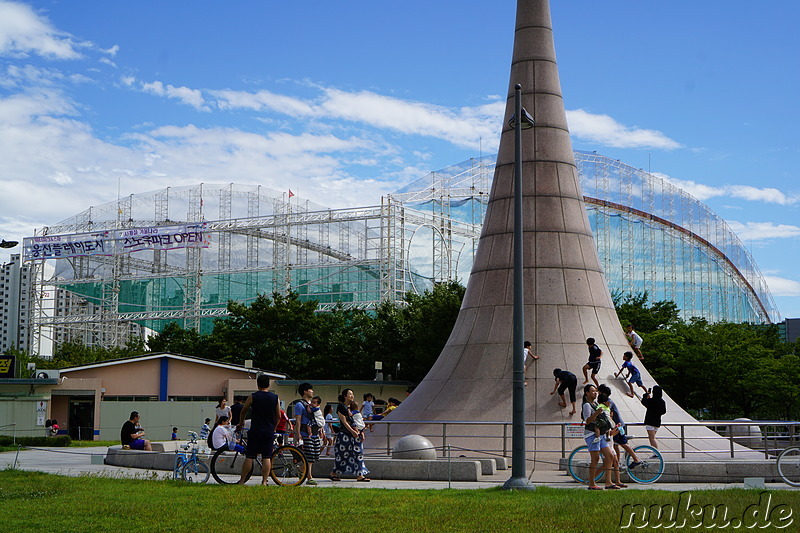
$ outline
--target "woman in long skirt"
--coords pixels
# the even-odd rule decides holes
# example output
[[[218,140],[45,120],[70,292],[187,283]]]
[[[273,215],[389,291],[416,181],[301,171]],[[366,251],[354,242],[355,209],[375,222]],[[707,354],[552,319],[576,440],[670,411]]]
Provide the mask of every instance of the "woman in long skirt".
[[[351,413],[348,407],[354,400],[354,395],[352,389],[344,389],[338,398],[337,414],[339,421],[339,429],[334,447],[335,451],[335,458],[334,467],[329,479],[333,481],[340,481],[343,474],[356,475],[356,481],[363,482],[370,482],[369,471],[363,461],[363,443],[360,433],[353,426],[353,421]]]

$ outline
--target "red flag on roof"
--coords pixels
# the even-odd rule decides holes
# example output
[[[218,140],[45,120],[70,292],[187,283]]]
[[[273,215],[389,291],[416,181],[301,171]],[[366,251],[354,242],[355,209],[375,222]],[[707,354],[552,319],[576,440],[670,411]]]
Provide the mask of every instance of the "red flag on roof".
[[[288,192],[288,197],[291,198],[291,197],[295,196],[295,195],[290,189]]]

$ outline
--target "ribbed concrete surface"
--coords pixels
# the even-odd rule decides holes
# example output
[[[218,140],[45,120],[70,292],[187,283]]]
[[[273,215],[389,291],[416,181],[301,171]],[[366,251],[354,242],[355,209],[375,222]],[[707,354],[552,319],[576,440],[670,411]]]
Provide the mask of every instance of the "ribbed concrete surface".
[[[424,421],[449,420],[507,421],[511,419],[513,279],[512,241],[514,220],[513,213],[514,132],[507,123],[514,111],[514,85],[520,83],[523,89],[523,105],[537,122],[534,128],[523,132],[523,171],[525,318],[525,335],[540,358],[529,371],[526,404],[528,421],[579,421],[557,405],[558,396],[551,396],[554,368],[568,369],[579,377],[579,392],[583,381],[581,369],[589,357],[585,340],[592,336],[604,352],[599,380],[612,386],[613,397],[626,421],[641,422],[645,412],[638,400],[626,398],[627,385],[612,374],[620,369],[623,353],[629,349],[602,272],[583,202],[568,130],[558,73],[548,0],[519,0],[507,102],[495,175],[483,229],[462,307],[451,335],[437,362],[415,391],[392,415],[393,419]],[[687,429],[687,436],[695,437],[687,449],[726,449],[726,441],[705,428]],[[692,421],[692,417],[666,397],[668,412],[663,422]],[[636,362],[647,387],[656,384],[642,363]],[[480,440],[468,439],[460,441],[466,448],[480,448]],[[548,438],[537,442],[546,449],[561,444]],[[430,426],[419,429],[426,435],[436,430]],[[554,429],[538,429],[539,433],[550,434]],[[487,426],[484,435],[497,430]]]

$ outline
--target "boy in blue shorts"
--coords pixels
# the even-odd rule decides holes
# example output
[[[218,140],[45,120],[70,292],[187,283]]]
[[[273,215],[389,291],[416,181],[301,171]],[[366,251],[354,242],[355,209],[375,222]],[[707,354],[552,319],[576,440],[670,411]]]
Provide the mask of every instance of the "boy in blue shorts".
[[[633,385],[636,384],[646,392],[647,392],[647,388],[643,385],[640,372],[631,362],[633,356],[632,352],[629,351],[624,353],[623,358],[624,361],[619,371],[615,375],[616,378],[627,368],[629,372],[628,381],[630,392],[626,394],[631,398],[635,397],[634,389]]]

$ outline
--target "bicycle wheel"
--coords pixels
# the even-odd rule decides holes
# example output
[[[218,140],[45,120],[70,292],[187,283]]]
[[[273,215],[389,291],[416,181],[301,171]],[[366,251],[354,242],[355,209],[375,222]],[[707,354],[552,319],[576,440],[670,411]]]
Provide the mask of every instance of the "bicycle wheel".
[[[241,477],[242,467],[246,457],[243,454],[221,448],[215,452],[212,458],[210,466],[211,474],[217,483],[222,484],[234,484],[238,483]],[[245,481],[249,480],[253,473],[252,467],[250,471],[246,476]]]
[[[183,480],[194,483],[206,483],[210,476],[209,467],[202,461],[198,460],[194,460],[186,463],[183,468],[182,475]]]
[[[270,476],[278,485],[295,486],[302,484],[309,473],[309,464],[303,452],[298,448],[289,445],[277,448],[273,453],[271,457],[272,461]]]
[[[631,465],[633,458],[629,455],[626,456],[626,463],[628,476],[636,482],[644,484],[653,483],[657,481],[662,475],[664,471],[664,461],[663,457],[659,451],[651,446],[647,445],[641,445],[634,448],[634,452],[642,463],[632,468]]]
[[[568,459],[568,472],[576,481],[583,484],[587,484],[589,476],[590,456],[587,445],[583,445],[573,450]],[[594,481],[598,481],[602,478],[604,473],[601,467],[599,468]],[[598,462],[598,467],[601,465]]]
[[[790,447],[781,452],[777,460],[777,465],[778,471],[784,482],[791,486],[800,486],[800,447]]]

